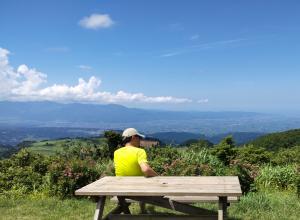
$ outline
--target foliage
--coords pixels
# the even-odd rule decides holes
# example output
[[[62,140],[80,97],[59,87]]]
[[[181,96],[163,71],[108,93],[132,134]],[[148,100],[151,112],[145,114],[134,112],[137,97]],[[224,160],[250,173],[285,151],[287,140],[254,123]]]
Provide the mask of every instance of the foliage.
[[[297,173],[297,169],[294,165],[276,166],[267,165],[262,168],[261,168],[258,176],[255,180],[255,184],[258,189],[263,189],[267,190],[274,189],[284,190],[289,189],[295,190],[297,187],[297,182],[299,177],[299,173]]]
[[[190,176],[199,175],[224,175],[226,168],[220,160],[216,157],[210,154],[207,149],[195,150],[193,148],[189,148],[184,150],[177,149],[175,148],[167,147],[165,148],[151,148],[147,149],[147,153],[150,164],[160,175],[166,175],[175,176],[173,175],[181,176],[186,175]]]
[[[48,195],[58,196],[63,198],[72,196],[75,190],[105,175],[114,175],[114,166],[111,158],[113,149],[120,140],[120,135],[109,131],[107,134],[109,138],[64,139],[51,141],[42,141],[34,143],[29,147],[22,149],[8,159],[0,160],[0,194],[20,194],[41,193]],[[237,148],[232,137],[228,136],[222,140],[219,144],[212,148],[207,147],[206,142],[202,141],[184,148],[175,148],[171,146],[146,148],[149,164],[161,175],[173,175],[185,176],[206,175],[210,176],[219,175],[234,175],[238,176],[244,193],[256,190],[260,191],[265,189],[278,190],[297,190],[300,195],[300,184],[299,165],[300,151],[299,147],[280,149],[276,152],[267,151],[266,149],[249,145]],[[47,152],[47,149],[62,149],[55,154],[42,154],[35,153],[35,149],[39,152]],[[43,147],[44,151],[40,151]]]
[[[106,143],[103,143],[99,144],[87,144],[81,145],[83,144],[70,146],[63,152],[61,152],[57,155],[59,155],[67,160],[73,158],[75,158],[83,160],[86,158],[91,158],[96,161],[99,161],[103,159],[108,158],[110,154],[109,151],[108,145]]]
[[[253,185],[255,177],[255,175],[253,175],[253,172],[255,172],[255,168],[248,164],[239,163],[235,163],[230,166],[230,169],[227,170],[227,174],[226,175],[234,176],[238,176],[241,186],[241,188],[243,193],[248,193],[249,191],[253,191]]]
[[[205,148],[200,150],[198,149],[196,150],[192,148],[190,148],[186,151],[182,151],[181,154],[182,158],[184,158],[187,162],[187,164],[190,164],[196,166],[199,170],[199,175],[205,175],[207,176],[211,175],[213,176],[218,175],[224,175],[226,171],[226,167],[224,165],[218,158],[210,153],[208,149]]]
[[[203,139],[192,139],[188,140],[181,145],[184,146],[195,148],[208,148],[213,147],[213,143],[207,140]]]
[[[290,148],[296,146],[300,146],[300,129],[293,129],[295,130],[291,130],[283,132],[279,132],[270,134],[260,137],[250,143],[256,147],[261,147],[266,149],[269,150],[277,151],[281,148]]]
[[[162,174],[165,172],[165,167],[171,165],[171,163],[180,157],[180,154],[178,150],[169,146],[161,148],[159,147],[153,147],[145,149],[147,153],[149,163],[156,172],[161,175]]]
[[[187,147],[196,151],[198,151],[204,148],[209,148],[213,147],[213,143],[210,142],[210,141],[202,139],[199,139],[201,140],[187,142],[186,146],[189,146]]]
[[[111,131],[106,131],[104,132],[104,136],[107,140],[107,142],[109,149],[109,156],[112,160],[113,158],[114,152],[118,147],[121,143],[122,142],[122,138],[121,134],[118,133],[114,131],[110,130]]]
[[[89,148],[89,151],[94,151],[99,148],[106,147],[107,147],[108,150],[107,144],[104,138],[94,137],[90,138],[70,138],[54,140],[46,140],[33,143],[27,149],[34,152],[42,154],[48,156],[54,156],[57,154],[63,154],[72,156],[71,151],[74,151],[74,153],[79,155],[78,152],[79,154],[81,148]],[[108,155],[104,155],[105,157]]]
[[[27,149],[23,149],[19,152],[11,157],[13,158],[0,161],[0,192],[13,189],[17,190],[18,189],[22,189],[22,192],[29,192],[37,189],[42,186],[43,181],[43,177],[47,171],[47,167],[49,163],[49,161],[41,155],[30,153]]]
[[[241,161],[241,162],[253,164],[260,164],[269,163],[272,155],[272,153],[268,151],[263,148],[259,147],[255,147],[252,145],[247,145],[245,146],[237,149],[237,155],[236,159]]]
[[[229,165],[231,160],[232,160],[235,158],[236,154],[236,150],[234,141],[232,137],[233,136],[228,136],[221,140],[221,141],[217,146],[212,149],[212,154],[217,156],[225,165]]]
[[[46,177],[47,181],[47,186],[49,187],[49,191],[51,195],[56,195],[61,197],[72,196],[75,190],[86,185],[91,182],[95,181],[100,177],[101,173],[97,168],[95,161],[91,159],[87,159],[83,160],[73,159],[69,161],[63,161],[58,158],[53,160],[49,167],[49,169]]]
[[[300,164],[300,146],[295,146],[295,147],[284,149],[280,149],[275,153],[274,154],[271,159],[271,163],[275,165],[279,165],[296,164]]]

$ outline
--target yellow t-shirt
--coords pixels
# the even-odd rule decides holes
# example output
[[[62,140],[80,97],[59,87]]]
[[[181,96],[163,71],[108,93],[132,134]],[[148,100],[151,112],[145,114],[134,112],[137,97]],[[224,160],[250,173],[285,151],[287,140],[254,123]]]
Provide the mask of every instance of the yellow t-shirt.
[[[129,146],[124,147],[120,148],[114,152],[114,160],[115,170],[116,176],[142,176],[144,175],[141,169],[139,164],[147,162],[147,156],[145,150],[137,147]]]

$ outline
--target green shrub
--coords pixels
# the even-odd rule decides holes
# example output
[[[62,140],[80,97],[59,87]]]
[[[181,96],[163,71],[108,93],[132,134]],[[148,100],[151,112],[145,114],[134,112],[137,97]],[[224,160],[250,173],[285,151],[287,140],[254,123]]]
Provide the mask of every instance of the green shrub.
[[[196,166],[199,170],[199,175],[213,175],[211,176],[220,175],[224,175],[226,171],[226,168],[222,162],[215,156],[211,154],[207,148],[200,149],[202,150],[190,148],[189,150],[183,151],[181,153],[181,157],[187,161],[186,164],[188,165],[192,165]]]
[[[200,167],[194,164],[189,164],[187,160],[183,159],[175,159],[170,165],[166,165],[164,168],[165,171],[164,171],[163,175],[170,176],[191,176],[200,175]]]
[[[97,167],[95,162],[91,159],[87,159],[83,160],[73,159],[69,161],[63,161],[58,158],[50,164],[47,176],[47,182],[49,189],[50,195],[56,195],[62,197],[72,196],[75,190],[84,186],[98,179],[101,175],[101,170],[98,170],[99,166]]]
[[[17,191],[19,190],[25,193],[37,190],[42,187],[43,181],[43,177],[47,171],[47,167],[49,162],[46,158],[41,155],[37,154],[31,152],[26,149],[21,149],[17,154],[13,155],[10,159],[2,160],[0,162],[0,192],[2,193],[8,190],[13,190]]]
[[[63,152],[59,152],[58,155],[65,158],[67,160],[74,159],[74,158],[83,160],[86,158],[91,158],[96,161],[99,161],[108,158],[110,154],[109,152],[109,148],[107,144],[108,143],[103,143],[99,144],[90,144],[80,145],[82,144],[77,145],[73,145],[66,147],[66,148]]]
[[[233,176],[238,176],[241,186],[242,192],[244,193],[248,193],[248,192],[253,190],[254,177],[251,174],[251,168],[250,170],[248,165],[242,164],[237,163],[235,164],[230,166],[226,175]]]
[[[296,164],[300,164],[300,146],[295,146],[295,147],[284,149],[280,149],[275,153],[274,154],[271,159],[271,163],[275,165],[284,165],[296,163]]]
[[[151,166],[157,173],[161,175],[165,173],[165,168],[173,163],[176,159],[180,158],[180,154],[178,150],[178,149],[170,147],[151,147],[153,148],[149,148],[145,149],[147,153],[148,160]]]
[[[293,165],[279,166],[274,166],[268,165],[263,167],[260,171],[258,176],[255,180],[255,184],[258,189],[266,189],[264,190],[273,189],[285,190],[290,189],[295,190],[297,186],[297,182],[299,177],[295,166]]]
[[[207,148],[199,149],[189,148],[188,150],[184,149],[179,149],[167,147],[165,148],[155,148],[147,149],[147,151],[149,162],[153,169],[161,175],[177,176],[188,175],[186,176],[205,175],[222,175],[226,172],[226,168],[222,162],[215,156],[211,155]]]
[[[212,147],[211,153],[214,155],[226,165],[229,165],[231,161],[232,160],[234,159],[236,155],[236,151],[237,151],[235,147],[235,143],[232,137],[233,136],[229,136],[227,137],[226,137],[217,145],[213,148]]]
[[[101,178],[103,176],[114,176],[115,174],[115,169],[114,164],[112,160],[102,160],[104,161],[97,162],[96,166],[95,164],[95,169],[101,174]]]
[[[109,130],[104,132],[104,137],[106,138],[108,147],[108,151],[109,155],[108,155],[112,160],[113,158],[114,152],[118,147],[120,144],[121,146],[122,138],[121,134],[116,132],[112,130]]]
[[[257,147],[252,146],[254,145],[248,145],[237,149],[237,155],[236,159],[241,161],[241,162],[253,164],[258,164],[269,163],[272,154],[268,151],[263,148]]]

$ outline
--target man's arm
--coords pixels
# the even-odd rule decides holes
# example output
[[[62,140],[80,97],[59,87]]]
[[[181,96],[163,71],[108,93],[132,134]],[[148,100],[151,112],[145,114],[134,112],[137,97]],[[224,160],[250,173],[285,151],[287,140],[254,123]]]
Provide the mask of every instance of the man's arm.
[[[147,164],[149,163],[141,163],[140,166],[142,171],[146,177],[151,177],[158,176],[158,174]]]

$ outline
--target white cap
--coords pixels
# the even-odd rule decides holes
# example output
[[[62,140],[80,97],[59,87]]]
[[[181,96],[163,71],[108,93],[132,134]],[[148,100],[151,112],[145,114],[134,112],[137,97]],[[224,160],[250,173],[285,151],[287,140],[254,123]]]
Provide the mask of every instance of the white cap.
[[[139,137],[145,138],[145,135],[140,134],[135,128],[128,128],[124,130],[122,134],[122,137],[125,138],[130,137],[136,135],[141,136]]]

